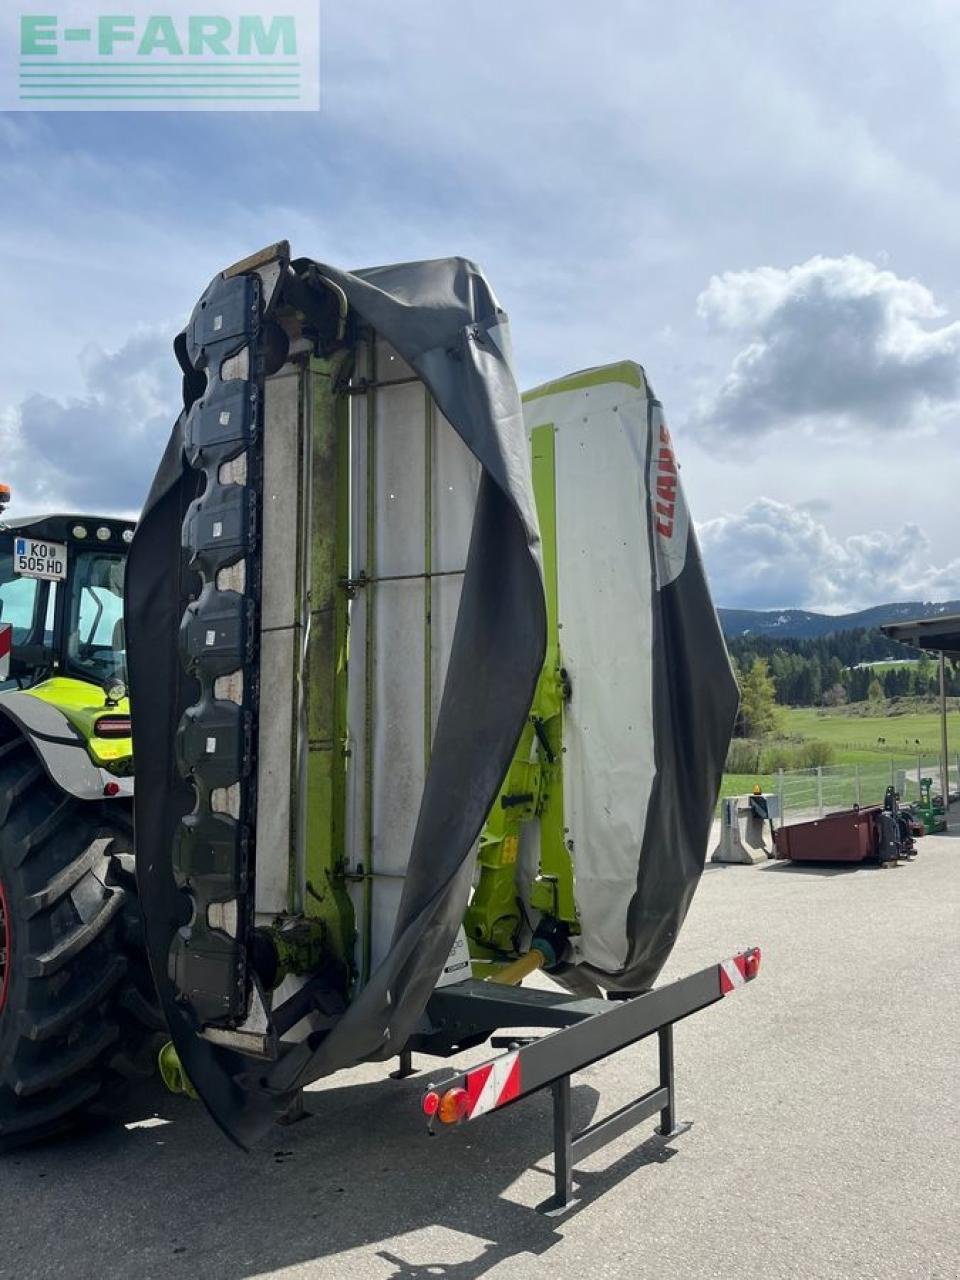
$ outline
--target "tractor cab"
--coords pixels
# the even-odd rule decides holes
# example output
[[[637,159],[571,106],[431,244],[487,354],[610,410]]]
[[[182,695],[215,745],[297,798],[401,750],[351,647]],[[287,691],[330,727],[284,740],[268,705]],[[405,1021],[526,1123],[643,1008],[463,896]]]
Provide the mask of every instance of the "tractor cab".
[[[125,563],[134,523],[116,518],[57,514],[0,521],[0,703],[19,691],[56,708],[81,737],[94,764],[120,774],[132,773],[132,761],[123,616],[123,586]]]

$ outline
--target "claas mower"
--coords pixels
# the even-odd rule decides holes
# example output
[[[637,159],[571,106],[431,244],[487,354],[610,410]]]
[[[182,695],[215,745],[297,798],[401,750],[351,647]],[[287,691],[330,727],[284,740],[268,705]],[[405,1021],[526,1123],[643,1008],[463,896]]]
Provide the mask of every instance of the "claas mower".
[[[468,1071],[431,1067],[421,1101],[429,1126],[467,1121],[547,1087],[554,1092],[558,1206],[570,1200],[572,1161],[655,1113],[665,1134],[675,1133],[672,1026],[755,977],[760,952],[752,946],[681,980],[656,986],[700,877],[736,702],[736,687],[707,587],[664,415],[641,366],[627,362],[577,373],[519,395],[514,378],[507,318],[478,267],[459,258],[350,271],[291,255],[282,241],[216,275],[175,342],[184,400],[129,550],[125,590],[125,657],[135,752],[136,869],[146,949],[168,1040],[159,1058],[166,1083],[199,1098],[228,1137],[247,1147],[294,1109],[305,1085],[360,1063],[398,1058],[403,1076],[418,1056],[443,1059],[490,1040],[493,1057]],[[612,1119],[577,1136],[570,1127],[569,1078],[579,1068],[652,1034],[660,1038],[660,1080]],[[521,985],[537,969],[554,979]]]

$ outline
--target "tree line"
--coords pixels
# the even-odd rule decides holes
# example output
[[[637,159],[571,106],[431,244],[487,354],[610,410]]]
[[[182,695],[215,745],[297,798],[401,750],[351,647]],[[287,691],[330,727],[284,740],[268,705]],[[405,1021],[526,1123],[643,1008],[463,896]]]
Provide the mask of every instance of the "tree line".
[[[938,662],[930,654],[895,643],[878,631],[860,628],[830,635],[803,639],[745,635],[727,640],[742,687],[751,671],[760,703],[767,699],[782,706],[827,706],[897,697],[930,697],[939,694]],[[960,697],[960,673],[948,666],[948,695]],[[906,666],[882,671],[866,664],[885,661],[901,661],[912,657],[918,660]]]

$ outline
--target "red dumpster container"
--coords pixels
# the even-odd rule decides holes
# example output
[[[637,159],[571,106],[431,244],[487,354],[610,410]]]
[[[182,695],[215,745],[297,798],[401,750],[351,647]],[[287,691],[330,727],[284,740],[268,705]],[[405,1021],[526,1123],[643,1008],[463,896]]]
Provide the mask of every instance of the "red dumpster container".
[[[841,811],[817,819],[782,827],[775,832],[776,858],[798,861],[834,861],[857,862],[872,858],[876,855],[875,816],[881,812],[880,806]]]

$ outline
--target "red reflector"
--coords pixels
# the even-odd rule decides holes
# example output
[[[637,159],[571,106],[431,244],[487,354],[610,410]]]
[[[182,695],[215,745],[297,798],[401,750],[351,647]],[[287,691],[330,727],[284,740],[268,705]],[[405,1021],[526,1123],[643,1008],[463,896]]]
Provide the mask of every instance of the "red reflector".
[[[131,719],[127,716],[101,716],[94,722],[94,735],[103,738],[129,737],[131,733]]]
[[[761,952],[759,948],[754,948],[747,952],[745,955],[744,975],[747,981],[754,979],[759,972],[761,963]]]
[[[432,1117],[437,1113],[440,1102],[440,1095],[434,1091],[429,1091],[424,1096],[422,1100],[422,1109],[425,1115]]]
[[[470,1105],[470,1096],[464,1088],[455,1087],[445,1092],[440,1098],[437,1114],[440,1121],[445,1124],[457,1123],[467,1115]]]
[[[120,785],[115,781],[110,781],[105,784],[103,790],[104,795],[113,797],[120,792]]]

